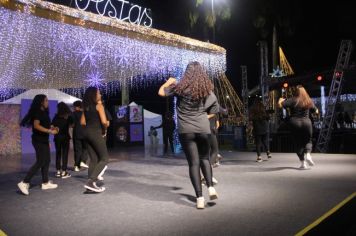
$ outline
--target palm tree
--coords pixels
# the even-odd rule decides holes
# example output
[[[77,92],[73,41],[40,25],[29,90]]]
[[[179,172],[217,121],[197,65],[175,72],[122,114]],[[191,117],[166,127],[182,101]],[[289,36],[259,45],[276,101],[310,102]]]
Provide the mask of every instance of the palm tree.
[[[189,7],[189,33],[191,34],[199,28],[203,30],[204,39],[210,41],[215,42],[215,30],[219,31],[221,28],[223,23],[231,18],[231,10],[229,6],[229,0],[219,0],[218,4],[214,4],[214,0],[195,0]]]
[[[278,39],[283,39],[284,42],[289,38],[294,37],[297,22],[303,18],[302,3],[299,1],[267,0],[260,0],[255,2],[253,17],[253,24],[255,28],[259,31],[261,39],[265,40],[272,35],[273,47],[273,69],[278,65]]]

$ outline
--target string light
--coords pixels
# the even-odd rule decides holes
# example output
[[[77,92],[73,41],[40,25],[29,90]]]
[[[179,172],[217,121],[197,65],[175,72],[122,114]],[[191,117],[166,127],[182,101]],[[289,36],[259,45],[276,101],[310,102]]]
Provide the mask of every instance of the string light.
[[[184,71],[187,64],[192,61],[199,61],[208,71],[209,75],[215,78],[226,70],[226,51],[221,47],[192,39],[146,27],[139,26],[67,7],[39,0],[18,0],[6,2],[0,2],[0,22],[7,22],[0,25],[0,49],[0,93],[7,93],[19,89],[45,89],[52,88],[79,94],[89,85],[88,75],[95,71],[100,71],[102,89],[109,93],[116,93],[124,81],[133,89],[147,89],[151,84],[160,83],[169,76],[175,76],[177,71]],[[43,15],[48,14],[46,18],[39,17],[35,14]],[[23,11],[23,6],[28,6],[25,14]],[[40,68],[34,75],[34,68]],[[81,26],[84,21],[85,27]]]
[[[341,97],[339,98],[341,102],[355,102],[356,100],[356,94],[344,94],[339,96]],[[313,101],[318,104],[321,103],[321,98],[319,97],[317,98],[312,98]],[[326,102],[327,100],[328,102],[329,98],[327,95],[325,98]],[[334,99],[333,97],[332,102],[335,102],[335,98]]]

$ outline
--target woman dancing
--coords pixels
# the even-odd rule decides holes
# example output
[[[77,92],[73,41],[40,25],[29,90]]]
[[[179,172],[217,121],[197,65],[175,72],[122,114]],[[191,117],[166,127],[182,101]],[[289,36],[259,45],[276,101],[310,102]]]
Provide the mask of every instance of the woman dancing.
[[[160,88],[158,94],[162,97],[176,95],[178,99],[177,105],[178,119],[178,131],[181,144],[189,165],[189,175],[197,197],[197,208],[202,210],[205,206],[205,200],[202,193],[202,188],[200,174],[200,168],[207,183],[209,194],[211,200],[217,199],[218,196],[212,182],[212,170],[209,159],[210,155],[209,153],[210,149],[209,136],[211,132],[207,112],[208,110],[211,114],[219,112],[217,99],[213,91],[213,85],[202,66],[197,62],[191,62],[188,65],[181,81],[177,83],[175,78],[169,78]]]

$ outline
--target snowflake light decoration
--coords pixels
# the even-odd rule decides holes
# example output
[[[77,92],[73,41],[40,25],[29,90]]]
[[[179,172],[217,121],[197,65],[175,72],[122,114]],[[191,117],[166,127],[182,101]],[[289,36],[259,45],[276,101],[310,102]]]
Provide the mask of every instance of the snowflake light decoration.
[[[35,68],[32,73],[33,74],[31,74],[36,81],[42,80],[44,79],[46,75],[43,69],[41,68]]]
[[[81,62],[79,66],[82,67],[87,60],[89,62],[91,66],[97,67],[96,62],[96,58],[98,55],[98,53],[94,50],[97,43],[97,41],[96,41],[92,44],[94,45],[88,45],[87,43],[83,43],[81,44],[81,48],[77,51],[75,51],[75,53],[82,57]]]
[[[281,77],[285,76],[285,74],[282,69],[281,69],[278,65],[276,69],[273,69],[273,73],[270,73],[271,77]]]
[[[121,49],[117,51],[114,57],[116,62],[118,62],[119,65],[127,65],[129,60],[129,56],[128,49],[126,48],[121,48]]]
[[[85,80],[89,86],[96,87],[98,88],[99,87],[103,86],[104,82],[104,79],[102,77],[103,74],[97,71],[93,72],[89,73],[91,74],[87,74],[87,79]]]
[[[66,53],[62,53],[65,52],[67,50],[66,47],[65,41],[66,41],[68,37],[67,33],[63,32],[61,32],[60,36],[55,40],[55,44],[53,48],[54,50],[53,54],[53,58],[55,58],[60,54],[62,54],[64,58],[68,59],[69,57],[70,56]]]

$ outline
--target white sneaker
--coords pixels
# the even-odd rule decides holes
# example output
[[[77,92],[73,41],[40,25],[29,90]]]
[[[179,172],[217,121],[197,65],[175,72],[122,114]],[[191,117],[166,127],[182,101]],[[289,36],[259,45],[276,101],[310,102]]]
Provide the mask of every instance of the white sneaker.
[[[216,180],[213,176],[212,178],[212,181],[214,185],[217,185],[218,183],[217,178]]]
[[[256,162],[262,162],[263,161],[261,157],[259,156],[258,155]]]
[[[306,161],[304,160],[305,161],[301,161],[301,164],[300,169],[305,170],[309,169],[309,168]]]
[[[196,198],[196,205],[197,209],[204,209],[205,207],[205,201],[204,197],[200,197]]]
[[[80,167],[87,168],[89,168],[89,166],[83,162],[80,162]]]
[[[305,159],[310,166],[314,166],[315,164],[313,161],[310,153],[306,153],[305,158]]]
[[[99,180],[103,180],[103,176],[107,168],[107,165],[105,165],[105,166],[98,176],[97,179]]]
[[[210,200],[214,200],[218,198],[218,195],[214,187],[210,187],[208,188],[209,196]]]
[[[80,168],[76,166],[75,166],[74,170],[75,172],[79,172],[80,170]]]
[[[21,192],[25,195],[29,195],[29,185],[28,183],[24,183],[22,180],[21,182],[17,184],[19,189],[20,189]]]
[[[58,185],[57,184],[53,184],[52,181],[48,181],[50,182],[41,185],[42,190],[54,189],[58,187]]]

